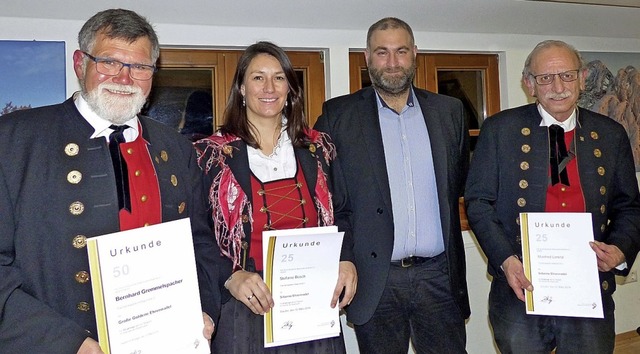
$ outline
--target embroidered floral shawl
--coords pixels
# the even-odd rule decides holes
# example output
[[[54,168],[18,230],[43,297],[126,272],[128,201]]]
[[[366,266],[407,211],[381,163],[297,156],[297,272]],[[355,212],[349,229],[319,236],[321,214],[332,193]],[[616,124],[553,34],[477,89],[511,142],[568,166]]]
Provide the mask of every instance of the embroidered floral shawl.
[[[226,158],[233,158],[234,147],[230,144],[241,139],[231,134],[224,135],[219,132],[209,137],[201,140],[196,143],[197,158],[199,166],[208,174],[212,171],[218,170],[209,189],[209,200],[212,212],[213,230],[216,240],[223,255],[232,260],[234,269],[240,269],[241,249],[242,241],[245,237],[243,228],[242,211],[247,209],[250,225],[253,224],[251,205],[247,195],[242,189],[226,162]],[[317,161],[317,179],[315,190],[314,203],[318,212],[318,225],[333,225],[334,221],[332,201],[325,172],[320,157],[328,167],[336,154],[334,145],[326,134],[308,128],[305,132],[310,142],[309,151]],[[319,148],[322,156],[316,153]]]

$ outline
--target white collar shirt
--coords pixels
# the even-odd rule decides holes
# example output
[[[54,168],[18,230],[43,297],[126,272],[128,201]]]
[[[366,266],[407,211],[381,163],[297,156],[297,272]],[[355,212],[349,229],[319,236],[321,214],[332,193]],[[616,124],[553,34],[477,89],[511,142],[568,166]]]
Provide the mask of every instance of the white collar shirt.
[[[538,111],[542,117],[542,122],[541,120],[540,126],[544,126],[546,127],[550,126],[554,124],[561,126],[565,132],[571,131],[575,129],[577,118],[577,111],[575,108],[574,110],[568,119],[563,122],[558,121],[550,114],[539,104],[537,104]]]
[[[295,176],[297,170],[297,166],[294,149],[291,140],[286,131],[286,119],[283,119],[282,130],[272,154],[266,155],[259,149],[247,146],[249,165],[252,172],[261,182],[268,182],[280,179],[291,178]]]

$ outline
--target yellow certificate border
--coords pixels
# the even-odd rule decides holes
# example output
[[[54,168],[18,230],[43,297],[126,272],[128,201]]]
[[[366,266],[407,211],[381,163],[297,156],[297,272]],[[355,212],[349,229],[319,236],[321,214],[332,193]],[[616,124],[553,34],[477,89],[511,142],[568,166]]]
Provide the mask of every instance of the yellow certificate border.
[[[528,213],[520,213],[521,235],[522,249],[523,255],[522,260],[524,267],[525,275],[530,281],[532,280],[531,275],[532,273],[531,268],[530,251],[529,234]],[[525,290],[526,306],[528,311],[534,311],[534,301],[532,292]]]
[[[87,241],[88,255],[92,280],[92,288],[94,299],[94,303],[96,318],[98,337],[100,340],[99,345],[105,354],[110,354],[110,347],[104,297],[102,282],[102,271],[100,267],[100,259],[98,249],[98,244],[97,240],[88,239]]]
[[[266,268],[264,271],[264,279],[266,284],[269,289],[272,289],[273,277],[273,265],[277,236],[273,236],[268,238],[268,248],[266,256]],[[273,322],[272,309],[265,314],[266,318],[266,343],[274,343]]]

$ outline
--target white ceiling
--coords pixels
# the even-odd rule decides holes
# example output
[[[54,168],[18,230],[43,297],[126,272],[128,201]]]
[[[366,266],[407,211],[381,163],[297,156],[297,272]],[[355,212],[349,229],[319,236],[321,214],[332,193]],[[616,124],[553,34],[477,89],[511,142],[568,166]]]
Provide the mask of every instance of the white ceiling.
[[[436,32],[493,33],[626,38],[640,39],[640,8],[547,2],[531,0],[226,0],[112,0],[105,2],[94,0],[22,0],[4,3],[0,17],[20,17],[77,20],[84,21],[96,12],[109,7],[120,7],[135,10],[156,24],[186,24],[220,26],[340,29],[366,30],[374,21],[386,16],[396,16],[408,22],[415,31]],[[622,0],[626,3],[636,4],[640,1]],[[621,0],[608,0],[615,3]]]

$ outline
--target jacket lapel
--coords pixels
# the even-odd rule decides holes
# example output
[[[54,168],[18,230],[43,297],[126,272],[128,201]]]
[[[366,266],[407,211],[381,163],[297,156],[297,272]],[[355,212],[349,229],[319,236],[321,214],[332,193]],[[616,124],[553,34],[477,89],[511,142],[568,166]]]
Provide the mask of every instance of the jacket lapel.
[[[252,173],[249,166],[247,146],[243,141],[239,140],[229,144],[233,147],[233,157],[227,155],[227,164],[233,173],[240,186],[247,196],[249,201],[252,202],[252,198],[251,179]]]
[[[387,209],[391,210],[391,198],[383,144],[378,112],[376,95],[373,88],[369,88],[361,91],[360,99],[357,103],[356,112],[354,119],[358,120],[356,125],[359,126],[362,132],[363,142],[367,148],[370,165],[375,167],[371,169],[377,182],[377,186],[381,194]]]
[[[452,138],[443,127],[449,117],[441,117],[441,111],[434,108],[429,101],[429,93],[414,89],[414,91],[421,109],[426,126],[429,139],[436,183],[436,190],[438,197],[439,211],[445,244],[445,248],[450,246],[448,244],[450,232],[450,211],[449,198],[450,188],[448,175],[449,171],[448,169],[450,157],[446,147],[454,143],[445,140]]]
[[[315,195],[315,188],[317,181],[317,161],[315,155],[311,153],[309,149],[303,148],[294,148],[295,155],[302,169],[308,189],[312,197],[316,196]]]
[[[420,105],[427,129],[432,155],[437,187],[437,191],[444,191],[448,190],[448,185],[447,170],[449,155],[446,148],[448,142],[442,140],[449,138],[445,130],[442,125],[444,124],[443,120],[449,117],[440,117],[438,111],[432,107],[425,92],[413,89]],[[438,192],[439,198],[441,204],[446,202],[446,198],[440,197],[444,194]]]

